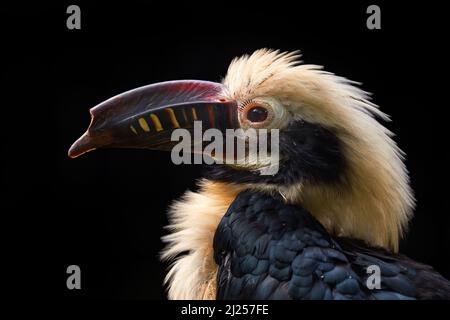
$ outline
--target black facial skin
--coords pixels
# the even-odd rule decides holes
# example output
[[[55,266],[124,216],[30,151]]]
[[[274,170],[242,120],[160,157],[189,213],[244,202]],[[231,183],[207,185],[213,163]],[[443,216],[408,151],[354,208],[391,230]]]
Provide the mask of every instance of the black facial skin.
[[[273,176],[267,175],[260,175],[259,171],[240,170],[226,165],[221,165],[217,164],[206,166],[206,172],[205,176],[213,180],[226,182],[243,183],[263,183],[281,185],[287,186],[301,181],[329,183],[337,182],[342,175],[345,166],[345,162],[339,141],[335,135],[329,130],[319,125],[303,121],[295,121],[285,128],[279,131],[279,151],[280,161],[278,173]]]

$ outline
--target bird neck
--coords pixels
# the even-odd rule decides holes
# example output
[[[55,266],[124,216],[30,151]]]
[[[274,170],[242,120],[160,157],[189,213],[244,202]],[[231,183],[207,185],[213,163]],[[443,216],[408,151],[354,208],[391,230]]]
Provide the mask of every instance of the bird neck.
[[[373,170],[361,170],[357,172],[348,172],[343,180],[338,183],[311,183],[305,182],[282,186],[270,184],[254,184],[250,183],[236,185],[228,184],[240,190],[250,189],[273,195],[280,195],[286,203],[296,205],[304,208],[320,222],[331,235],[359,239],[371,246],[384,248],[397,253],[402,230],[401,226],[403,222],[397,211],[396,199],[388,193],[385,183],[376,176],[371,176]]]
[[[173,232],[162,238],[166,245],[162,253],[162,259],[174,261],[166,277],[165,282],[168,287],[168,295],[170,299],[215,299],[216,291],[216,278],[217,266],[214,261],[213,239],[218,225],[230,205],[236,197],[245,187],[226,183],[202,180],[199,185],[199,191],[195,192],[188,191],[181,199],[173,204],[169,211],[170,223],[168,228]]]

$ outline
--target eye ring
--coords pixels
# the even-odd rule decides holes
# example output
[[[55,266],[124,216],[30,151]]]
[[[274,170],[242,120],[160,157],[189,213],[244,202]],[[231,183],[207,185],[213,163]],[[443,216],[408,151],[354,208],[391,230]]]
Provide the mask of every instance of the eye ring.
[[[246,127],[263,128],[267,126],[272,120],[274,115],[271,106],[265,103],[258,101],[247,101],[239,107],[239,119],[242,125]]]

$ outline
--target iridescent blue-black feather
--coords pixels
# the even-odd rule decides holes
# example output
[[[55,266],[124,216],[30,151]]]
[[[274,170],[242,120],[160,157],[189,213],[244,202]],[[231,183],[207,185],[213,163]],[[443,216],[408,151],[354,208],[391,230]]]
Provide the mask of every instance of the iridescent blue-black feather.
[[[450,298],[450,284],[430,267],[420,264],[400,255],[396,255],[379,248],[371,248],[357,240],[331,237],[321,224],[305,210],[297,206],[287,205],[279,198],[255,192],[245,191],[238,195],[219,224],[214,239],[215,260],[219,266],[217,288],[217,299],[411,299]],[[369,276],[366,269],[372,265],[379,266],[381,275],[381,289],[369,289],[366,283]]]

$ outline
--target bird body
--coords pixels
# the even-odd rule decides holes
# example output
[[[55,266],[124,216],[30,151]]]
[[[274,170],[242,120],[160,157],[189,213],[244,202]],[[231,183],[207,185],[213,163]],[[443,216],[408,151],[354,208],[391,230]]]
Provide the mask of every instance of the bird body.
[[[324,71],[318,66],[301,64],[298,52],[286,53],[263,49],[233,60],[222,83],[191,80],[171,81],[138,88],[109,99],[91,110],[92,119],[88,131],[69,149],[69,156],[74,157],[99,147],[120,147],[171,150],[171,133],[181,128],[192,131],[197,121],[202,121],[204,130],[213,129],[223,132],[230,128],[278,134],[279,169],[269,176],[262,173],[273,165],[265,156],[249,154],[242,163],[217,163],[208,168],[205,179],[201,181],[197,192],[188,192],[170,207],[170,233],[162,239],[167,244],[161,258],[172,261],[166,280],[169,298],[178,299],[413,299],[450,298],[450,283],[430,268],[398,254],[399,241],[404,234],[415,205],[403,154],[392,138],[392,133],[379,122],[390,118],[369,100],[369,94],[358,88],[354,82]],[[380,270],[380,288],[367,286],[370,271],[374,266]]]
[[[163,238],[169,245],[163,253],[164,260],[177,256],[166,279],[170,283],[169,296],[173,299],[374,299],[404,300],[425,299],[450,299],[450,283],[430,267],[383,248],[371,246],[364,242],[353,238],[333,236],[306,210],[300,206],[287,203],[282,195],[263,193],[250,188],[202,179],[199,192],[187,192],[181,201],[176,201],[171,208],[171,233]],[[371,288],[367,283],[371,274],[369,267],[374,265],[380,268],[380,288]]]
[[[355,299],[398,299],[402,300],[419,299],[450,299],[450,285],[444,278],[427,266],[415,262],[403,256],[391,253],[380,248],[372,248],[356,240],[330,236],[323,226],[303,208],[286,204],[280,196],[273,196],[249,190],[239,194],[233,202],[220,222],[214,237],[214,257],[218,266],[217,299],[324,299],[328,300]],[[377,266],[380,270],[380,288],[375,288],[368,284],[370,273],[370,266]]]

